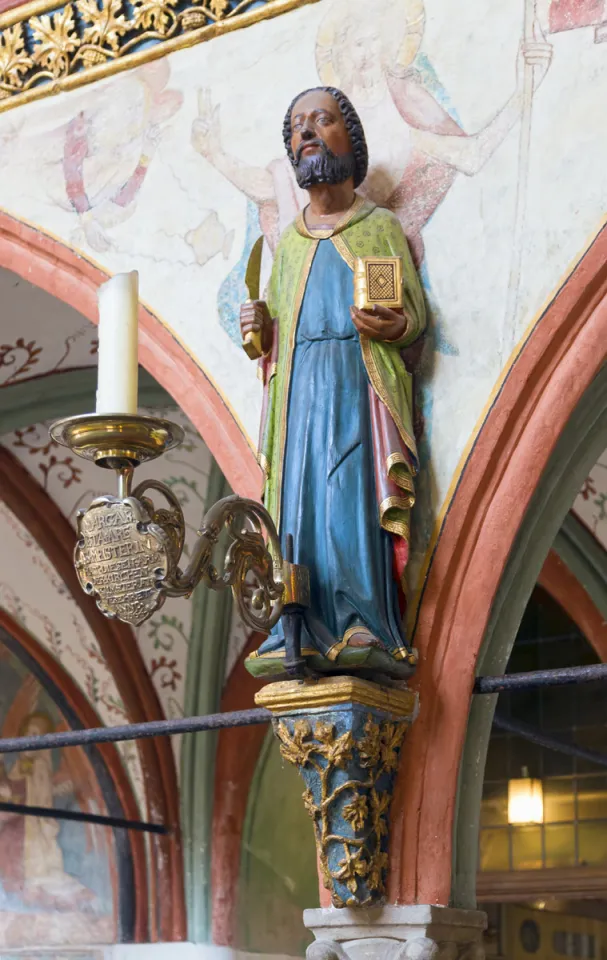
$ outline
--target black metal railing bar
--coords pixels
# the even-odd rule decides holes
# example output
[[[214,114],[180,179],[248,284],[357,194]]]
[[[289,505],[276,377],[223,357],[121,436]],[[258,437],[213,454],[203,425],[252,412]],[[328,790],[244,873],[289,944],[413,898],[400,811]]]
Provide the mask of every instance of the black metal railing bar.
[[[87,823],[115,828],[119,828],[162,835],[167,835],[171,833],[171,829],[161,824],[157,824],[144,821],[137,821],[114,817],[76,811],[27,805],[4,801],[0,801],[0,812],[5,812],[28,816],[32,816],[50,819],[72,821]]]
[[[160,736],[198,732],[266,723],[270,721],[272,714],[264,709],[251,709],[202,716],[153,721],[109,727],[91,728],[39,735],[0,739],[0,754],[62,748],[114,742],[120,742]]]
[[[603,767],[607,767],[607,755],[583,747],[560,739],[544,733],[536,728],[519,721],[509,719],[496,714],[493,721],[493,726],[500,730],[520,737],[547,749],[568,755],[572,757],[590,762]]]
[[[489,694],[515,690],[529,689],[547,686],[566,685],[589,682],[607,679],[607,664],[600,664],[517,673],[497,676],[490,676],[476,677],[473,693],[478,694]]]

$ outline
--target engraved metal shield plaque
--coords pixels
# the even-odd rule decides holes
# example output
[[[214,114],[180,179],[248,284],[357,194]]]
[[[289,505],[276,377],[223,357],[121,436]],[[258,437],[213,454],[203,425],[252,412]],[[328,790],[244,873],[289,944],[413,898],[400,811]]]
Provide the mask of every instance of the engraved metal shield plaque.
[[[152,518],[140,501],[131,497],[123,500],[108,496],[97,499],[78,516],[78,540],[75,551],[75,565],[81,585],[86,593],[96,598],[99,609],[108,617],[115,617],[137,627],[155,613],[164,602],[162,581],[173,572],[174,565],[173,550],[170,538]]]

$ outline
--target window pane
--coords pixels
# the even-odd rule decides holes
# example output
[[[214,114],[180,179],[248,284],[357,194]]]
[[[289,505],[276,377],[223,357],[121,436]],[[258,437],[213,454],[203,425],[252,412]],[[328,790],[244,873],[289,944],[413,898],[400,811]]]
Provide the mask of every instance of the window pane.
[[[565,826],[545,826],[545,867],[550,868],[571,867],[575,866],[575,839],[574,828],[573,824]]]
[[[484,792],[481,808],[481,827],[492,826],[507,825],[508,821],[508,804],[507,783],[493,783],[489,784],[485,783]]]
[[[607,776],[593,776],[581,778],[577,781],[578,801],[578,818],[583,820],[607,818]]]
[[[581,746],[601,753],[605,753],[605,748],[606,736],[604,727],[586,727],[575,730],[575,742]],[[577,772],[591,775],[596,773],[596,764],[588,760],[576,759],[576,768]]]
[[[566,822],[572,822],[574,818],[574,801],[573,790],[574,782],[570,777],[561,779],[548,779],[543,782],[544,794],[544,819],[545,823]]]
[[[562,777],[574,773],[575,765],[574,758],[558,752],[546,749],[543,753],[543,773],[544,777]]]
[[[518,827],[512,829],[513,869],[540,869],[542,865],[542,845],[541,841],[542,827]]]
[[[604,684],[600,682],[584,683],[583,694],[576,689],[576,710],[577,716],[576,720],[577,726],[595,726],[603,727],[607,718],[606,715],[605,705]]]
[[[586,822],[579,824],[578,829],[579,863],[583,866],[593,866],[607,864],[607,824]]]
[[[494,830],[485,829],[480,831],[480,869],[483,871],[500,871],[509,870],[508,829]]]
[[[542,702],[542,729],[553,731],[569,731],[573,725],[573,713],[571,692],[568,688],[558,687],[548,688],[540,690]]]
[[[512,739],[510,746],[509,771],[509,777],[515,779],[523,777],[523,771],[526,767],[531,777],[539,777],[542,771],[541,762],[542,752],[542,748],[533,743],[523,739]],[[529,722],[526,718],[524,722]]]
[[[567,956],[568,942],[567,933],[563,931],[556,931],[553,935],[553,951],[560,956]]]

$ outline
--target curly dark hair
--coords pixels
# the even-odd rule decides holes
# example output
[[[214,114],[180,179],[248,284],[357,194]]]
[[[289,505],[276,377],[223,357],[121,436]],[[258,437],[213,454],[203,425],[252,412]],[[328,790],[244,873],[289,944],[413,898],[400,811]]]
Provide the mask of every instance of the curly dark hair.
[[[350,137],[355,163],[354,187],[357,188],[365,179],[368,169],[368,149],[362,123],[354,107],[348,97],[339,89],[329,86],[320,86],[305,90],[295,97],[288,108],[283,125],[283,137],[286,150],[291,163],[295,166],[295,159],[291,145],[292,131],[291,117],[294,106],[305,95],[312,92],[324,92],[330,94],[336,102],[344,119],[345,125]]]

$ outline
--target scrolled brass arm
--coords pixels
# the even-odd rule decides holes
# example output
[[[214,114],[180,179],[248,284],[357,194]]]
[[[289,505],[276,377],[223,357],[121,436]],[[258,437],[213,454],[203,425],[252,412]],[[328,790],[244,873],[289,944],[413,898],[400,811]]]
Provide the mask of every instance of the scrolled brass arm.
[[[309,604],[309,577],[306,567],[292,563],[292,552],[284,560],[275,526],[267,510],[258,502],[233,495],[217,502],[207,512],[187,567],[181,570],[186,526],[180,501],[168,485],[151,478],[132,489],[134,471],[140,464],[152,461],[183,442],[183,427],[168,420],[151,416],[123,414],[86,414],[59,420],[50,427],[51,437],[77,455],[117,474],[119,496],[107,495],[95,498],[88,508],[78,512],[74,563],[82,587],[105,615],[138,626],[154,615],[168,597],[188,597],[201,580],[214,590],[232,589],[242,621],[253,630],[269,632],[284,612],[303,611]],[[219,569],[212,559],[224,534],[228,544]],[[161,494],[167,505],[156,507],[149,493]],[[300,658],[294,652],[291,667],[296,668]]]
[[[285,590],[282,575],[282,556],[277,532],[271,517],[262,506],[254,501],[233,495],[216,502],[204,517],[190,561],[183,573],[177,566],[162,579],[159,585],[165,596],[179,597],[189,595],[201,579],[212,589],[232,588],[241,618],[251,629],[267,631],[273,627],[281,615]],[[213,562],[213,554],[224,531],[230,537],[221,572]],[[271,551],[267,546],[264,531],[271,546]],[[155,484],[156,490],[164,485]]]

